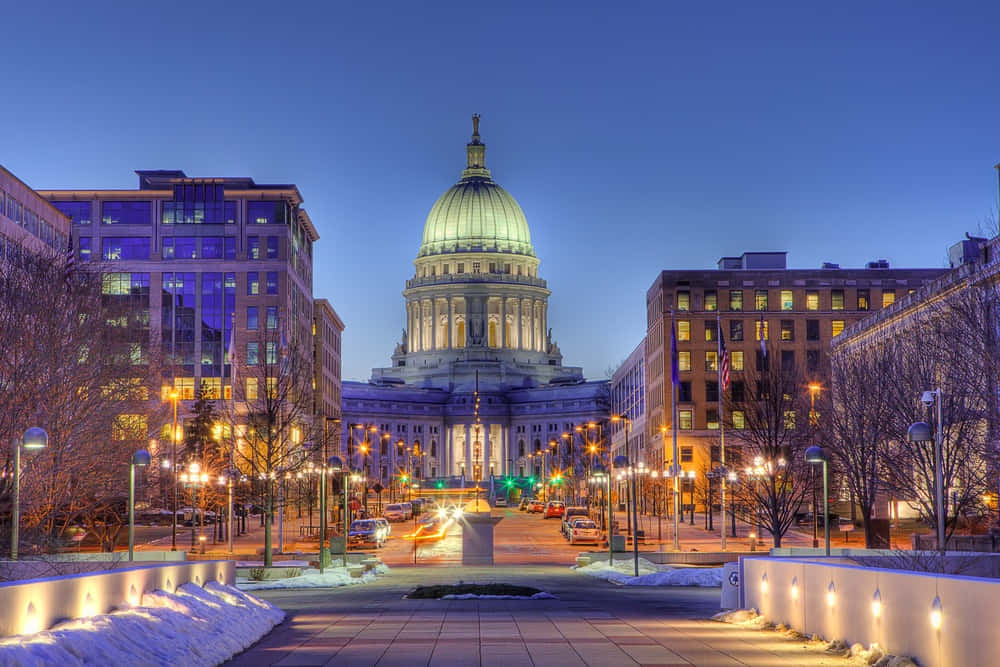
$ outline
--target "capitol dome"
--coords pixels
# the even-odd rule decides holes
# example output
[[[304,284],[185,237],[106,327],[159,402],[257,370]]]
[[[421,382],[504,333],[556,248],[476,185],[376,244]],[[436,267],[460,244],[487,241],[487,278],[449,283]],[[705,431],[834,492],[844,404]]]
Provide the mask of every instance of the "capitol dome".
[[[485,168],[485,145],[480,140],[478,129],[479,116],[473,116],[474,130],[471,141],[467,146],[467,167],[462,173],[461,180],[442,195],[433,206],[426,220],[418,257],[458,252],[498,252],[534,256],[527,220],[516,200],[506,191],[492,180],[489,170]]]

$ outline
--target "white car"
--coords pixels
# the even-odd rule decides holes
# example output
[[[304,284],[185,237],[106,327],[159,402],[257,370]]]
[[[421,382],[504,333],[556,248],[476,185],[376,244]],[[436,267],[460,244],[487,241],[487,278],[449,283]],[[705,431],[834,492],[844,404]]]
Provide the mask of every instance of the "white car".
[[[494,506],[497,507],[506,507],[508,506],[507,499],[504,497],[500,497],[496,498]]]
[[[388,504],[383,511],[383,516],[388,522],[397,521],[404,521],[406,518],[406,514],[405,510],[401,504]]]
[[[595,522],[589,519],[577,519],[570,530],[569,541],[570,545],[585,543],[599,545],[601,540],[601,532],[598,528]]]

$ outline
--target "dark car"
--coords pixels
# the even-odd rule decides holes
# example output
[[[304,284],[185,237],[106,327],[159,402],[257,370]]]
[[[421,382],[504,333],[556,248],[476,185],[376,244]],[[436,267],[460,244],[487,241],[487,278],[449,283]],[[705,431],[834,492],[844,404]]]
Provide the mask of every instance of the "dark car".
[[[384,543],[386,537],[382,528],[375,519],[362,519],[353,521],[350,527],[348,544],[351,546],[362,546],[371,545],[377,548],[381,547]]]

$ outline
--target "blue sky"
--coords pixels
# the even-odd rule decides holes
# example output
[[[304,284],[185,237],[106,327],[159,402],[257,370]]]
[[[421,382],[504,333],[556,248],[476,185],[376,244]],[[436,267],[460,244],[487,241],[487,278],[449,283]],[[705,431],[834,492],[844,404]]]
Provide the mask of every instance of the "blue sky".
[[[787,250],[790,267],[818,267],[824,260],[855,267],[880,257],[899,267],[942,266],[948,246],[996,216],[1000,138],[997,33],[1000,3],[851,2],[847,3],[537,3],[240,3],[236,12],[226,3],[16,3],[4,9],[4,103],[0,108],[0,161],[34,188],[136,187],[135,169],[183,169],[190,175],[247,175],[261,182],[295,182],[322,237],[317,249],[314,292],[331,300],[345,321],[344,378],[364,379],[372,366],[385,365],[405,323],[402,296],[429,207],[460,175],[473,111],[483,115],[481,130],[493,176],[522,204],[551,290],[549,321],[567,364],[583,365],[588,377],[601,377],[640,341],[645,332],[645,291],[663,268],[712,268],[719,257],[749,250]]]

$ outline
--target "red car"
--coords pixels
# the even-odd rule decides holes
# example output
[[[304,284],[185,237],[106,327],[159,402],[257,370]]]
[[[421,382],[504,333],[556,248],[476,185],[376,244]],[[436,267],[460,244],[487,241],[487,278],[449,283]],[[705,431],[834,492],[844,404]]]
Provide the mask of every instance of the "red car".
[[[543,516],[544,519],[553,518],[558,518],[562,517],[565,511],[565,504],[560,501],[550,501],[546,504]]]
[[[537,500],[532,500],[528,502],[527,513],[543,513],[545,506],[541,501]]]

